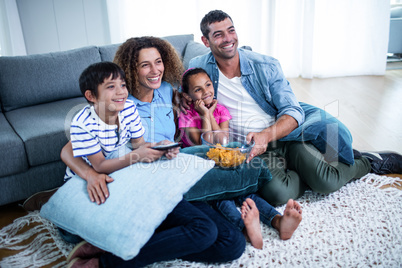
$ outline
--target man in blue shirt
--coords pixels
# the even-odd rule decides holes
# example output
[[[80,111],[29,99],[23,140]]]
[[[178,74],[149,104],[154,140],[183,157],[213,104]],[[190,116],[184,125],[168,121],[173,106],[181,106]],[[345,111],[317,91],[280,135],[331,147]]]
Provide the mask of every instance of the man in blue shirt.
[[[190,60],[190,67],[202,67],[211,75],[218,102],[226,106],[233,118],[230,124],[230,130],[247,134],[249,140],[253,139],[256,145],[251,152],[249,161],[256,156],[261,156],[267,163],[274,178],[259,191],[268,202],[275,205],[284,204],[287,200],[299,198],[308,188],[320,193],[329,193],[337,190],[353,178],[359,178],[370,172],[379,174],[402,173],[402,155],[389,153],[383,154],[361,153],[352,149],[352,137],[347,128],[335,118],[318,108],[307,104],[298,102],[276,59],[250,51],[238,48],[238,39],[232,20],[229,15],[219,10],[214,10],[205,15],[201,22],[202,40],[205,46],[210,48],[211,52]]]

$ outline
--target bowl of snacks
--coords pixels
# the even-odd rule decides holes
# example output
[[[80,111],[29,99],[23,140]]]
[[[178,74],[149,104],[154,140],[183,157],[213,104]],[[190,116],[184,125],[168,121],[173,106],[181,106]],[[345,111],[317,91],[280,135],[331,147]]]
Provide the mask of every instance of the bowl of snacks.
[[[254,141],[247,143],[245,135],[240,134],[229,131],[222,131],[210,131],[204,132],[201,136],[202,144],[209,147],[209,149],[206,153],[206,158],[210,159],[215,161],[216,165],[225,168],[235,168],[243,164],[248,157],[251,150],[255,144]]]

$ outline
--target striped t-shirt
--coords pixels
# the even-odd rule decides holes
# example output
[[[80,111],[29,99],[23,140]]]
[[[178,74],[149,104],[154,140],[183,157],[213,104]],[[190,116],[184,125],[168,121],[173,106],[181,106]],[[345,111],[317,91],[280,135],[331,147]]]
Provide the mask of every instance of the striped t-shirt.
[[[130,140],[142,137],[145,131],[141,124],[141,120],[135,105],[131,100],[127,100],[123,110],[118,113],[118,117],[120,124],[120,128],[116,125],[111,125],[107,124],[100,119],[96,113],[92,105],[88,105],[85,107],[73,118],[70,129],[70,134],[74,157],[82,157],[89,165],[90,163],[86,156],[102,152],[105,157],[122,146],[125,146]],[[67,167],[66,173],[64,179],[66,180],[75,175],[73,171]]]

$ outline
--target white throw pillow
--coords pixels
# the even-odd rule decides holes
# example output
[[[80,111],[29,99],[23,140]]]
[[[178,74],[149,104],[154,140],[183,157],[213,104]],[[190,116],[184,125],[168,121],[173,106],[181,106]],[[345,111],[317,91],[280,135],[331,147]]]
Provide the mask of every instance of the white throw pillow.
[[[63,229],[79,236],[90,243],[104,250],[112,253],[126,260],[134,258],[142,247],[149,239],[153,235],[154,231],[173,209],[182,199],[184,194],[208,171],[214,166],[214,162],[189,154],[179,153],[177,158],[171,160],[161,159],[152,163],[138,163],[110,174],[114,181],[108,184],[110,195],[104,204],[98,205],[90,201],[86,187],[86,181],[77,176],[70,179],[60,188],[42,208],[40,214],[44,217]]]

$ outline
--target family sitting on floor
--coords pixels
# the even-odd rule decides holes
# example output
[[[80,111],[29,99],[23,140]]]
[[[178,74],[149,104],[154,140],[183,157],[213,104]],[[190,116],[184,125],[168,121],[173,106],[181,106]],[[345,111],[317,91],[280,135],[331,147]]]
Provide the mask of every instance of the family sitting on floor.
[[[63,149],[61,156],[67,167],[66,180],[77,175],[86,181],[89,200],[102,206],[112,194],[107,185],[115,180],[107,174],[136,163],[159,161],[161,158],[174,159],[181,153],[195,155],[202,150],[200,135],[208,130],[227,130],[246,135],[248,140],[256,142],[245,164],[236,171],[214,168],[205,173],[197,184],[189,190],[158,227],[136,256],[127,260],[85,241],[81,237],[59,227],[60,233],[66,241],[77,244],[68,257],[68,267],[141,267],[157,262],[178,258],[191,261],[215,263],[235,260],[243,254],[247,240],[256,248],[263,249],[263,240],[260,227],[260,221],[276,229],[283,240],[290,239],[302,220],[302,208],[296,200],[308,189],[321,193],[335,192],[352,179],[361,177],[370,172],[378,174],[402,173],[402,156],[394,153],[377,154],[352,150],[352,138],[346,127],[340,122],[316,107],[298,102],[276,59],[247,50],[238,48],[238,39],[231,17],[218,9],[205,15],[201,22],[202,41],[211,53],[191,59],[189,70],[184,72],[181,61],[174,49],[167,41],[153,37],[130,38],[118,48],[113,62],[95,63],[84,70],[79,81],[81,91],[89,103],[74,118],[70,128],[71,140]],[[194,190],[206,186],[222,190],[226,182],[213,182],[220,177],[248,186],[253,181],[258,187],[227,195],[195,200]],[[177,140],[176,129],[185,148],[175,148],[164,150],[154,150],[152,146],[171,143]],[[32,205],[38,204],[39,194],[27,199],[24,205],[27,209],[41,209]],[[181,101],[176,107],[173,103],[175,92],[172,85],[181,85]],[[115,158],[109,156],[115,151],[130,145],[129,153]],[[273,207],[286,204],[283,216]],[[335,141],[328,138],[327,130],[337,134]],[[174,114],[178,111],[180,106],[177,128]]]

